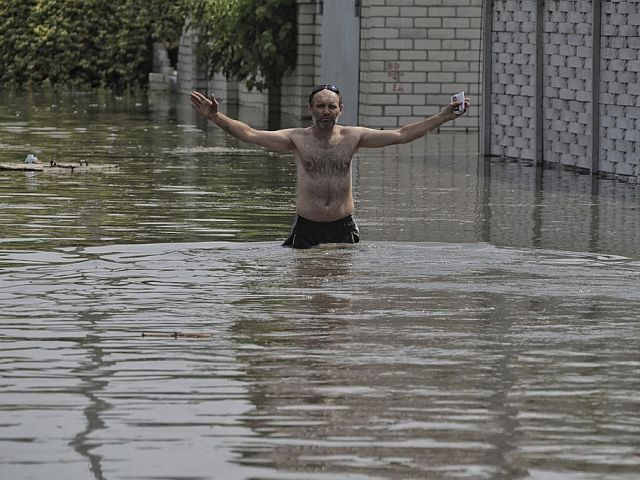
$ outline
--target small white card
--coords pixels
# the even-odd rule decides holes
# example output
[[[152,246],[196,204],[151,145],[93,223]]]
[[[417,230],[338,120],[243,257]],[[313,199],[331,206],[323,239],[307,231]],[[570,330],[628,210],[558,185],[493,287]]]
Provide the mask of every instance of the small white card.
[[[451,97],[451,101],[453,102],[457,101],[460,105],[458,107],[454,108],[454,113],[459,114],[463,114],[465,111],[464,96],[464,92],[459,92]]]

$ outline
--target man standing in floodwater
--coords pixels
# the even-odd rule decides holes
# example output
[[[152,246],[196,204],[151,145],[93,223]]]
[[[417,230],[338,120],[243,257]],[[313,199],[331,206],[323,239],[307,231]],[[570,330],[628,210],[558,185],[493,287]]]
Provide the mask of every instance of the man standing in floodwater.
[[[454,110],[461,104],[454,100],[437,114],[397,129],[387,130],[377,130],[363,127],[341,126],[336,123],[343,110],[342,96],[338,88],[333,85],[317,85],[309,95],[309,111],[313,122],[310,127],[285,129],[273,131],[257,130],[247,124],[231,118],[218,111],[218,103],[213,94],[210,99],[194,90],[190,97],[193,109],[239,140],[261,146],[268,150],[293,153],[297,167],[297,195],[296,208],[297,216],[291,234],[283,245],[298,248],[309,248],[324,243],[357,243],[359,239],[359,230],[353,218],[354,204],[352,193],[352,157],[361,148],[377,148],[411,142],[459,116]],[[469,100],[465,98],[463,114],[468,110]]]

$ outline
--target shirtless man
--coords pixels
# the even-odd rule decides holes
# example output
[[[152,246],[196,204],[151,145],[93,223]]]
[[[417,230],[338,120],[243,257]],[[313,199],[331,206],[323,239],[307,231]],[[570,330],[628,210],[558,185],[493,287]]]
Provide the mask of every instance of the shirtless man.
[[[397,129],[383,130],[338,125],[337,121],[343,110],[342,95],[334,85],[317,85],[309,95],[309,110],[313,123],[310,127],[285,129],[274,131],[257,130],[244,123],[226,116],[218,110],[219,105],[213,94],[210,99],[195,91],[191,93],[190,100],[197,113],[212,121],[223,130],[242,141],[261,146],[268,150],[292,153],[296,159],[297,169],[297,198],[296,205],[297,217],[290,236],[283,245],[297,248],[308,248],[324,243],[357,243],[359,239],[358,227],[353,219],[354,203],[352,193],[352,157],[361,148],[376,148],[411,142],[459,116],[453,110],[460,104],[454,101],[442,109],[439,113]],[[469,106],[469,100],[465,99],[465,113]]]

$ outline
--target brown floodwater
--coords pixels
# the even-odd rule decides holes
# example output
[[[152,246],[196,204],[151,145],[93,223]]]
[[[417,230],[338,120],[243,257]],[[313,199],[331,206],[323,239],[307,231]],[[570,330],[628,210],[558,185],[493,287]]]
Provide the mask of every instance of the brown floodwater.
[[[294,217],[295,167],[292,158],[237,143],[195,117],[185,96],[113,96],[103,93],[66,95],[9,93],[0,97],[0,162],[23,161],[28,152],[47,160],[120,164],[118,173],[40,173],[0,171],[0,479],[10,479],[440,479],[632,480],[640,476],[640,241],[638,186],[512,161],[477,158],[477,133],[435,133],[408,146],[360,152],[354,162],[354,187],[362,244],[297,251],[280,247]],[[233,114],[264,127],[262,113],[247,108]]]

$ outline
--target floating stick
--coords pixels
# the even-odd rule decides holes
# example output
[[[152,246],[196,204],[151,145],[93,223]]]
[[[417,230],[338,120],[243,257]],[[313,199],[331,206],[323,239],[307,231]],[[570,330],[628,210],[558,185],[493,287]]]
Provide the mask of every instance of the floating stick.
[[[174,331],[176,332],[142,332],[142,337],[151,337],[178,338],[199,338],[203,339],[210,338],[212,334],[202,333],[189,333]]]

